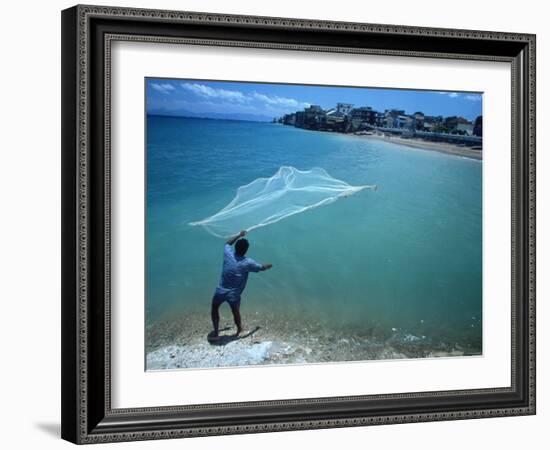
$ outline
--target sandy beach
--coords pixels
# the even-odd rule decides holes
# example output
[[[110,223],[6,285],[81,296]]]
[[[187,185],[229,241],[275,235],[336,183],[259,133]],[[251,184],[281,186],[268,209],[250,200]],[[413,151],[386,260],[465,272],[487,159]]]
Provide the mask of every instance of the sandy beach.
[[[394,143],[415,148],[434,151],[447,154],[470,158],[478,160],[482,160],[482,150],[475,150],[469,147],[464,147],[444,142],[434,142],[416,138],[407,138],[407,139],[395,136],[388,137],[375,134],[370,135],[352,135],[362,139],[374,139],[387,142]]]
[[[450,337],[445,341],[395,328],[385,329],[375,326],[339,329],[328,328],[327,324],[319,322],[303,322],[291,317],[285,317],[278,312],[248,315],[244,333],[238,339],[235,335],[235,328],[228,314],[222,315],[219,342],[210,343],[208,337],[211,327],[208,314],[188,314],[162,321],[156,321],[147,327],[147,370],[225,367],[276,364],[294,364],[427,358],[479,355],[482,350],[462,341],[462,346]]]

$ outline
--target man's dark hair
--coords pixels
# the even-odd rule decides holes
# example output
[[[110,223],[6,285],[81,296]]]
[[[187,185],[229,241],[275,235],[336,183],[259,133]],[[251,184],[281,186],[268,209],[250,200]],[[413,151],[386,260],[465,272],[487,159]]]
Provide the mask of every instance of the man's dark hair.
[[[236,255],[240,256],[244,256],[249,248],[249,244],[248,240],[243,238],[244,239],[239,239],[235,244],[235,251]]]

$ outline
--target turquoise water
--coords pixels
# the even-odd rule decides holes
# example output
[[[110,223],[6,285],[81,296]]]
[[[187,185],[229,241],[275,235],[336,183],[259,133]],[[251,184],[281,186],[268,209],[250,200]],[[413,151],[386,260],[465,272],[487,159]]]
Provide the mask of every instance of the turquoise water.
[[[147,285],[146,312],[148,322],[175,314],[202,311],[208,316],[211,297],[220,275],[224,240],[212,236],[200,227],[192,227],[187,224],[210,216],[231,201],[237,188],[258,178],[272,176],[280,166],[290,165],[302,170],[321,167],[334,177],[355,185],[378,184],[378,191],[366,190],[346,199],[296,215],[275,224],[255,230],[249,234],[250,247],[248,255],[261,262],[274,264],[271,271],[251,275],[242,300],[243,318],[248,312],[281,311],[296,317],[296,322],[318,320],[339,327],[381,326],[385,329],[397,328],[459,341],[463,338],[481,344],[482,285],[482,165],[479,161],[401,146],[376,140],[304,130],[279,124],[150,116],[147,120]]]

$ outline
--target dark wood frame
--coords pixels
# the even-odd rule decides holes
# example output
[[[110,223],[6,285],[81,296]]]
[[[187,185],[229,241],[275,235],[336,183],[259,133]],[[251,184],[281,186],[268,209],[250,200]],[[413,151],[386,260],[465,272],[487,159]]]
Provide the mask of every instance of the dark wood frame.
[[[535,35],[524,34],[244,16],[90,6],[76,6],[62,11],[62,438],[77,443],[87,443],[288,430],[535,414]],[[505,61],[512,66],[512,212],[512,385],[504,388],[308,399],[128,409],[111,409],[110,395],[110,43],[114,40],[127,40],[286,49],[296,50]]]

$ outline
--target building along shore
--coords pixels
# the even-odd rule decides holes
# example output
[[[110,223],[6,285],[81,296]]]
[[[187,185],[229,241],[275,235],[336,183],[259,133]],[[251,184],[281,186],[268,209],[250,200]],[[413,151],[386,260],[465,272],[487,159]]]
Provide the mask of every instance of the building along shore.
[[[370,138],[381,139],[404,145],[482,160],[482,116],[478,116],[473,122],[459,116],[428,116],[419,111],[412,114],[406,114],[404,110],[393,109],[382,112],[375,111],[371,107],[365,106],[354,108],[354,105],[346,103],[337,103],[336,107],[325,110],[317,105],[312,105],[301,111],[297,111],[274,120],[279,123],[305,129],[316,131],[334,132]]]

